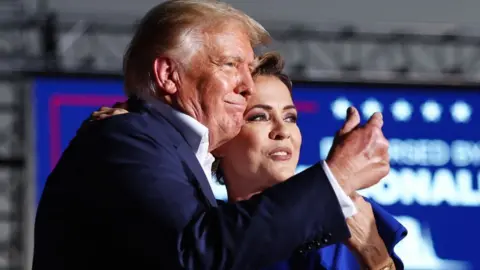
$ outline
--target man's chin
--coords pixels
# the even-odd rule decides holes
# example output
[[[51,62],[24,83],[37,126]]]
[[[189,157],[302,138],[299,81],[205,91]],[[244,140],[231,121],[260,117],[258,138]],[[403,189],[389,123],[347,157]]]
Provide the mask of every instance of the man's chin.
[[[232,138],[239,134],[241,129],[245,122],[243,118],[243,114],[236,114],[238,115],[234,115],[229,118],[228,123],[225,123],[225,133],[231,134],[235,134],[232,137]]]
[[[211,130],[210,134],[214,137],[209,140],[215,144],[210,146],[211,151],[216,149],[231,140],[239,134],[242,126],[243,124],[243,117],[241,121],[232,122],[226,125],[221,126],[217,129],[215,131]],[[217,134],[212,134],[212,132],[214,132]]]

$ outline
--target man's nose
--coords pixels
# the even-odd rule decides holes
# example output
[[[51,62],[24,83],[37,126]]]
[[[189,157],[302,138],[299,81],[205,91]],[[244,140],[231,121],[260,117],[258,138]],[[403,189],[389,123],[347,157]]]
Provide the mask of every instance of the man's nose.
[[[238,94],[242,95],[243,97],[247,97],[251,96],[254,92],[255,91],[255,87],[253,79],[250,70],[246,68],[242,70],[241,78],[241,82],[239,86],[236,90],[235,92]]]

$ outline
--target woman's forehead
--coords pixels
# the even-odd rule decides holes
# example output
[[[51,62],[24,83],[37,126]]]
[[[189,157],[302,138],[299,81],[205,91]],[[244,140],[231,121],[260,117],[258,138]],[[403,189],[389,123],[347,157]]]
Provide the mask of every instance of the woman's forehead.
[[[256,88],[253,94],[249,100],[249,105],[253,106],[260,103],[264,104],[277,105],[289,105],[293,103],[291,95],[289,90],[281,80],[273,76],[260,76],[255,79],[255,86]]]

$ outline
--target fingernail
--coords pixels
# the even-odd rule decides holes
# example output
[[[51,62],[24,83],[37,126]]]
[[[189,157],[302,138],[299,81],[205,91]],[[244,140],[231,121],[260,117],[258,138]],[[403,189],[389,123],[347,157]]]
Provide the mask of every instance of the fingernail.
[[[351,106],[347,109],[347,113],[350,114],[352,114],[354,111],[353,107]]]

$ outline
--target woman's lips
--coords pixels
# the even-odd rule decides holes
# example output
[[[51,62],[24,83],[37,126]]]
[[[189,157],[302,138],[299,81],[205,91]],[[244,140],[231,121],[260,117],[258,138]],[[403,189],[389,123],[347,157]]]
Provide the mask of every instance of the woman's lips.
[[[287,161],[291,159],[292,157],[292,151],[287,147],[277,147],[268,153],[268,155],[272,160],[277,161]]]

